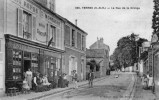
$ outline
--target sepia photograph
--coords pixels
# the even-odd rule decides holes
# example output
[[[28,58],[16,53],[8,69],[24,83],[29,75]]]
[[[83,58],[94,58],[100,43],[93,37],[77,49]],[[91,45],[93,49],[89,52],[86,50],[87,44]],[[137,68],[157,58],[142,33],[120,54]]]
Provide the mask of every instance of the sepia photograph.
[[[159,0],[0,0],[0,100],[159,100],[159,21]]]

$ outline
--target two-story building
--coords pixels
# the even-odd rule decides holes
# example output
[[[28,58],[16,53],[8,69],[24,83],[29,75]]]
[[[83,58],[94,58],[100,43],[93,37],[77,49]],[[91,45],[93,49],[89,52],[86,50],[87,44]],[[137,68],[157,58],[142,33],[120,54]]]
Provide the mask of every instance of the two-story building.
[[[86,67],[86,39],[87,33],[81,29],[76,25],[67,20],[66,19],[65,26],[65,30],[64,28],[65,32],[64,30],[65,38],[64,37],[65,42],[65,52],[66,50],[64,64],[65,67],[63,67],[63,72],[67,74],[69,76],[67,77],[69,81],[72,81],[71,77],[73,69],[74,71],[75,69],[78,75],[78,79],[79,81],[87,79],[86,78],[86,73],[85,75]]]
[[[17,85],[17,82],[23,81],[22,80],[24,76],[23,73],[27,71],[30,67],[33,73],[35,72],[39,72],[42,74],[46,74],[49,76],[51,72],[54,72],[54,69],[58,68],[62,68],[63,54],[65,52],[64,41],[64,23],[63,18],[59,17],[60,16],[55,13],[54,12],[54,0],[0,0],[0,56],[0,94],[4,94],[6,87],[9,87]]]

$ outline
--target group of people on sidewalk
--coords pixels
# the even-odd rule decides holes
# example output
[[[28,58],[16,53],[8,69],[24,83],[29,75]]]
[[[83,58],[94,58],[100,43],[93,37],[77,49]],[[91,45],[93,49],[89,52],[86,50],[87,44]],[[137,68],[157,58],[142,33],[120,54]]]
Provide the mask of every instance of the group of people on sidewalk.
[[[148,90],[146,89],[152,89],[153,85],[153,79],[152,74],[146,73],[148,74],[143,74],[143,76],[141,77],[143,88],[144,89]]]
[[[47,74],[44,75],[40,73],[36,72],[37,73],[32,73],[30,69],[27,69],[29,70],[25,72],[24,75],[24,79],[22,85],[23,83],[22,87],[22,91],[27,91],[32,90],[36,92],[40,92],[49,90],[53,88],[61,87],[62,88],[67,86],[68,88],[69,81],[67,81],[66,76],[66,74],[65,73],[61,75],[60,76],[60,71],[59,73],[58,69],[56,69],[55,74],[54,76],[52,71],[48,77]]]
[[[66,74],[60,75],[59,71],[57,70],[54,76],[52,71],[49,76],[49,78],[46,74],[44,75],[37,72],[38,73],[32,73],[30,69],[27,69],[29,70],[24,73],[24,78],[22,87],[22,91],[27,91],[32,90],[36,92],[40,92],[49,90],[53,88],[62,87],[68,87],[69,82],[66,77]],[[73,86],[74,90],[76,88],[78,88],[78,76],[76,70],[73,70],[72,77]],[[94,86],[93,85],[94,74],[92,70],[90,70],[90,72],[88,74],[88,83],[90,88]]]

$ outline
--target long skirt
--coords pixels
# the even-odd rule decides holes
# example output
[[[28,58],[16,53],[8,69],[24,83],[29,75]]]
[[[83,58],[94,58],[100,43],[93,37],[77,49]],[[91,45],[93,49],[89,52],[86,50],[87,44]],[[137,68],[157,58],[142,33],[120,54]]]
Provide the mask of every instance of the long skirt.
[[[32,88],[32,77],[31,76],[27,76],[27,81],[30,88]]]

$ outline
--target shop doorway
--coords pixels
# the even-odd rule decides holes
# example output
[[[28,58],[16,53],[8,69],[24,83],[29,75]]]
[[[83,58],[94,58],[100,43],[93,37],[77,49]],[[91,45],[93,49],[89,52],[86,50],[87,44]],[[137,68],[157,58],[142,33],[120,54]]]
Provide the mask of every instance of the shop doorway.
[[[24,72],[28,71],[29,67],[31,70],[31,60],[24,60]]]

